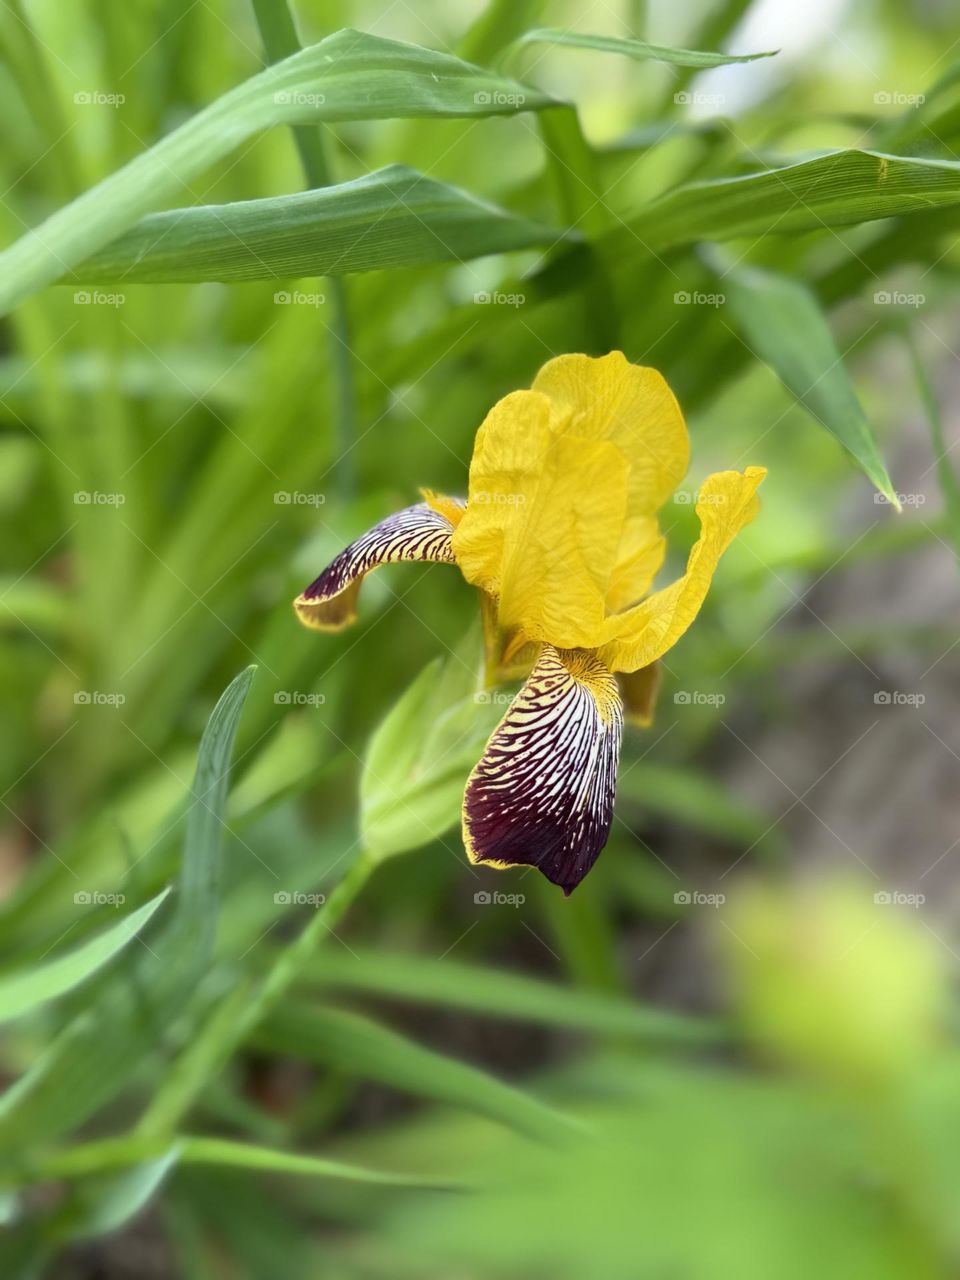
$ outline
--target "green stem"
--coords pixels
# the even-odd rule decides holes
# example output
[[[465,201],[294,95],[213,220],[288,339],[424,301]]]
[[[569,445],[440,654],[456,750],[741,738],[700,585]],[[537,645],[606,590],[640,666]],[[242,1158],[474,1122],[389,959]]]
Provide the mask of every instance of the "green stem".
[[[328,328],[330,361],[334,387],[335,406],[334,419],[334,444],[337,454],[336,470],[342,495],[349,498],[355,490],[355,470],[352,447],[356,437],[355,382],[350,343],[351,329],[346,283],[341,277],[330,277],[325,283],[331,302],[333,322]],[[277,62],[299,51],[301,47],[288,0],[253,0],[253,7],[268,61]],[[331,185],[333,178],[322,129],[318,127],[294,126],[292,131],[304,174],[311,189]]]

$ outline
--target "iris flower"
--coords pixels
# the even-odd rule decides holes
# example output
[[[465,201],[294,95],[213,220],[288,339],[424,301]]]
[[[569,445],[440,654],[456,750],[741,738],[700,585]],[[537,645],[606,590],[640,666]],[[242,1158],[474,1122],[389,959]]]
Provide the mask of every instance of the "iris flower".
[[[701,487],[696,507],[701,529],[681,578],[651,593],[666,548],[656,515],[687,472],[689,439],[679,406],[661,374],[613,352],[599,359],[576,354],[554,358],[540,370],[530,389],[510,393],[492,408],[476,435],[466,501],[422,491],[424,501],[390,515],[345,549],[293,603],[305,626],[333,632],[353,622],[362,578],[379,565],[402,561],[433,561],[453,565],[479,590],[486,645],[488,681],[525,679],[467,781],[462,810],[463,842],[470,861],[498,867],[532,865],[569,894],[590,870],[609,835],[624,718],[649,725],[657,681],[657,661],[676,643],[697,616],[722,553],[758,510],[756,491],[766,472],[758,467],[712,474]]]

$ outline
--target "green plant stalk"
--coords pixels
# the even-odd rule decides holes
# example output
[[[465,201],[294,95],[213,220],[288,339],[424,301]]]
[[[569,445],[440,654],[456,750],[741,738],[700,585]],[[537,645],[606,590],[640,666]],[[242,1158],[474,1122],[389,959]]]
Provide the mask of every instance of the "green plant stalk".
[[[325,936],[333,931],[368,879],[376,864],[368,854],[362,853],[300,934],[275,960],[261,986],[254,992],[232,993],[218,1006],[184,1053],[168,1077],[168,1084],[157,1093],[136,1127],[136,1137],[151,1138],[173,1134],[179,1121],[209,1080],[244,1042],[282,997],[305,968]]]
[[[271,1150],[266,1147],[225,1139],[197,1136],[183,1136],[172,1143],[178,1164],[193,1164],[264,1170],[297,1175],[324,1176],[352,1182],[452,1190],[453,1182],[430,1176],[377,1171],[322,1158]],[[170,1140],[150,1140],[134,1136],[97,1140],[77,1146],[52,1151],[21,1172],[0,1174],[0,1185],[19,1186],[24,1174],[30,1182],[56,1179],[71,1179],[114,1172],[151,1160],[161,1159],[171,1153]]]
[[[352,449],[356,436],[356,389],[350,342],[351,332],[347,286],[340,277],[329,277],[325,283],[332,303],[333,322],[328,331],[330,361],[334,390],[334,444],[337,455],[335,471],[343,498],[350,498],[355,490],[355,467]],[[253,0],[253,7],[268,61],[276,62],[299,51],[301,47],[294,23],[288,0]],[[292,131],[302,167],[309,186],[315,188],[330,186],[333,180],[322,129],[296,125]]]

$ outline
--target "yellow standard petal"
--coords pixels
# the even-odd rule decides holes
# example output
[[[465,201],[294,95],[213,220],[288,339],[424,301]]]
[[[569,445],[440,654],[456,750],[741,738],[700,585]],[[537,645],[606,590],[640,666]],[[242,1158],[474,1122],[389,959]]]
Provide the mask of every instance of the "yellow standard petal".
[[[671,495],[686,472],[689,462],[689,439],[682,413],[663,375],[653,368],[631,364],[619,350],[595,359],[578,353],[556,357],[543,366],[533,382],[533,390],[547,396],[553,409],[553,429],[595,441],[609,441],[622,452],[630,466],[629,509],[631,516],[655,513]]]
[[[608,618],[605,627],[605,642],[599,656],[611,670],[632,672],[651,663],[666,653],[687,629],[699,612],[720,558],[738,532],[754,518],[758,510],[756,491],[766,472],[764,468],[750,467],[743,473],[730,471],[713,474],[703,485],[696,508],[701,524],[701,535],[689,554],[686,572],[681,578],[625,612]]]
[[[605,613],[605,600],[625,517],[628,467],[621,453],[611,444],[562,435],[549,442],[538,487],[524,511],[523,520],[506,536],[500,588],[499,615],[501,626],[517,628],[528,641],[545,641],[562,648],[594,648],[601,639]]]
[[[519,529],[525,521],[541,475],[544,460],[550,441],[551,406],[546,397],[527,391],[518,391],[503,398],[491,409],[477,434],[470,467],[468,505],[454,535],[454,554],[466,580],[492,595],[499,595],[502,564],[506,539],[514,542]]]

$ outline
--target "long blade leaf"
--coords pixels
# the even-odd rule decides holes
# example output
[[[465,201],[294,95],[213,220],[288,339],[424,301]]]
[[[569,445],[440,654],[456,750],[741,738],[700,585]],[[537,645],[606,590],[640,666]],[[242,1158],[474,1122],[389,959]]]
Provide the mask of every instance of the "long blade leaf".
[[[5,975],[0,980],[0,1023],[20,1016],[77,987],[119,953],[139,932],[154,914],[169,893],[166,889],[142,906],[93,938],[70,951],[50,961],[23,972]]]
[[[641,39],[617,37],[552,28],[538,28],[524,33],[514,44],[513,48],[531,44],[549,44],[578,49],[620,54],[638,61],[655,61],[688,68],[704,69],[739,63],[775,56],[778,50],[738,55],[693,50],[649,44]]]
[[[564,233],[525,220],[457,188],[434,180],[399,164],[340,185],[293,195],[150,214],[69,274],[69,281],[96,284],[145,282],[226,281],[325,276],[444,261],[461,261],[479,256],[556,243]]]
[[[476,117],[538,109],[553,101],[538,91],[449,55],[351,30],[343,30],[266,69],[234,88],[118,171],[51,216],[0,255],[0,315],[93,254],[135,224],[140,217],[180,196],[184,186],[256,132],[277,125],[410,117]]]
[[[729,308],[748,346],[776,373],[805,409],[840,441],[880,492],[899,510],[896,494],[880,454],[871,423],[867,418],[815,295],[801,282],[758,269],[748,268],[731,271],[722,277]]]

